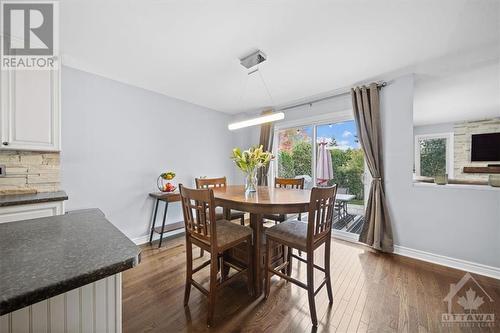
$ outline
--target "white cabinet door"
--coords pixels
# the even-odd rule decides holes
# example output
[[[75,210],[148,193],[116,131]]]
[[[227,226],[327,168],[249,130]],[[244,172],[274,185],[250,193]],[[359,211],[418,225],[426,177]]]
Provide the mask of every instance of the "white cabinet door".
[[[0,207],[0,223],[11,222],[32,219],[53,216],[57,215],[61,215],[65,213],[64,208],[64,201],[55,201],[53,202],[39,203],[23,205],[8,206],[4,207]]]
[[[19,150],[60,151],[60,123],[59,90],[59,71],[53,70],[12,70],[10,71],[2,71],[1,90],[2,95],[1,126],[1,142],[0,149]]]

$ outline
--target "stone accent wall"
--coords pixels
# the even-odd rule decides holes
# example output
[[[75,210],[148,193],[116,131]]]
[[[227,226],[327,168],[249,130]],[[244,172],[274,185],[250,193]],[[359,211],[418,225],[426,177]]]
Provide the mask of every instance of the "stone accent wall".
[[[58,191],[60,188],[60,157],[59,153],[12,151],[0,151],[0,164],[6,165],[6,177],[0,177],[0,194],[18,193],[29,192],[35,190],[38,192],[47,192]]]
[[[456,123],[454,126],[454,178],[484,180],[488,180],[488,174],[473,174],[463,173],[463,166],[486,166],[489,162],[471,162],[471,135],[476,134],[500,132],[500,117],[487,120],[475,121]],[[500,163],[497,161],[492,163]]]

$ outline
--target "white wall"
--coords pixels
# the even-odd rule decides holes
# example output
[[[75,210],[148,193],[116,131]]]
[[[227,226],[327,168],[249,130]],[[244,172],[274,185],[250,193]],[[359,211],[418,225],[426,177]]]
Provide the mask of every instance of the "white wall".
[[[453,61],[447,57],[446,70],[441,72],[435,70],[430,73],[418,75],[415,82],[415,92],[413,121],[417,126],[449,122],[474,121],[488,119],[500,116],[500,60],[498,56],[493,60],[486,60],[482,56],[470,61],[467,65],[454,69]]]
[[[237,147],[243,150],[247,149],[254,145],[258,144],[259,140],[260,130],[260,126],[254,126],[235,130],[233,132],[233,139],[232,143],[233,147]],[[244,184],[244,177],[242,172],[234,165],[233,179],[233,183],[238,184]],[[231,115],[231,122],[235,122],[257,116],[255,115],[239,114],[237,115]]]
[[[62,130],[63,142],[61,166],[62,176],[62,187],[69,195],[67,210],[94,207],[101,208],[111,222],[132,239],[147,235],[153,203],[147,194],[156,190],[156,178],[163,170],[174,170],[178,173],[175,181],[194,186],[194,177],[202,175],[213,176],[227,175],[231,182],[235,169],[229,159],[234,134],[226,129],[230,119],[227,115],[165,96],[63,66],[62,75]],[[168,222],[181,221],[180,203],[170,205],[168,216]]]
[[[491,191],[462,188],[464,189],[418,187],[414,186],[412,180],[413,156],[413,118],[414,80],[413,76],[406,76],[391,81],[388,86],[381,90],[381,109],[384,150],[385,180],[387,196],[393,224],[395,245],[402,247],[500,268],[500,191]],[[287,111],[285,121],[295,120],[321,114],[344,110],[352,107],[349,95],[304,107]],[[258,136],[254,135],[251,141],[256,142]]]
[[[454,131],[454,123],[442,123],[438,124],[433,124],[429,125],[415,126],[413,127],[413,131],[414,135],[436,134],[439,133],[453,133]]]
[[[413,156],[413,121],[412,116],[414,83],[413,76],[406,76],[396,80],[382,90],[381,98],[382,124],[384,146],[385,180],[387,196],[394,226],[395,244],[405,247],[500,268],[500,191],[490,191],[484,190],[423,187],[413,186],[411,173]]]

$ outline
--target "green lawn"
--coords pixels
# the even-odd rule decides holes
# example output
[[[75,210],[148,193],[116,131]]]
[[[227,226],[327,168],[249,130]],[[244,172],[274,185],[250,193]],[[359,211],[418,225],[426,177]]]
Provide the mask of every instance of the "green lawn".
[[[354,199],[350,201],[349,200],[349,204],[358,205],[364,205],[364,200],[362,199]]]

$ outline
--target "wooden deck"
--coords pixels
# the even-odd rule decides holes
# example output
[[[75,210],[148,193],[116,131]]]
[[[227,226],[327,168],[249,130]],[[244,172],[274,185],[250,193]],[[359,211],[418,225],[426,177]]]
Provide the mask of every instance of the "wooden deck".
[[[360,245],[334,240],[332,244],[332,268],[334,303],[329,306],[325,287],[316,297],[319,324],[317,332],[500,332],[500,281],[475,275],[474,276],[494,302],[490,302],[483,296],[484,303],[478,312],[495,314],[495,327],[472,328],[455,325],[448,327],[441,324],[441,314],[447,312],[447,304],[443,300],[449,291],[450,283],[457,283],[464,276],[464,272],[397,256],[377,254]],[[272,281],[271,294],[267,302],[261,297],[254,299],[248,296],[244,278],[234,281],[219,294],[215,314],[215,326],[209,330],[206,326],[207,298],[193,288],[188,308],[182,306],[185,277],[185,254],[184,237],[167,240],[165,248],[143,246],[142,263],[137,267],[123,273],[123,331],[127,333],[146,332],[307,332],[312,331],[308,309],[307,296],[305,290],[274,277]],[[293,276],[305,279],[305,265],[300,265],[295,261]],[[208,268],[198,273],[198,280],[208,285]],[[480,289],[468,282],[459,295],[465,294],[466,289],[473,288],[482,297]],[[459,312],[462,308],[456,303],[452,310]],[[320,262],[322,247],[315,258]],[[315,279],[320,280],[323,276],[318,273]]]

